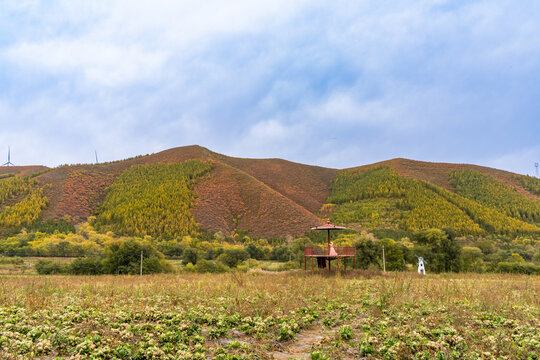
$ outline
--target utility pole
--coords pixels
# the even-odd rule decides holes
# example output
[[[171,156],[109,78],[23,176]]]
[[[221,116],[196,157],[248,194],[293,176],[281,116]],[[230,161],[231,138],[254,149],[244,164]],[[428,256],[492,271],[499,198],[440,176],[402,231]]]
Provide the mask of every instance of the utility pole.
[[[141,251],[140,266],[140,274],[142,277],[143,271],[143,251]]]
[[[385,269],[385,258],[384,245],[382,246],[383,258],[383,272],[387,271]]]

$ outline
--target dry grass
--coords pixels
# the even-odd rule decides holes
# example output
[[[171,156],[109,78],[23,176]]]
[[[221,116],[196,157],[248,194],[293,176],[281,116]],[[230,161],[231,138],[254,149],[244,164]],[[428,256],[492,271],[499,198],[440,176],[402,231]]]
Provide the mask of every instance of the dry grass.
[[[86,353],[83,347],[91,336],[100,335],[92,350],[106,349],[111,354],[127,343],[133,351],[157,351],[162,358],[198,358],[196,354],[226,359],[244,354],[245,358],[271,358],[276,344],[293,345],[294,341],[286,341],[303,329],[310,329],[310,334],[319,331],[324,337],[306,350],[326,354],[332,358],[475,358],[526,358],[540,350],[540,277],[511,275],[430,275],[422,277],[409,273],[384,274],[358,271],[345,273],[341,278],[324,274],[314,276],[297,271],[277,274],[256,273],[211,275],[193,274],[176,275],[75,277],[59,276],[24,276],[0,278],[0,323],[3,327],[1,358],[14,358],[15,351],[24,354],[23,358],[47,354],[68,357]],[[55,346],[54,339],[65,333],[73,335],[70,346]],[[163,336],[181,325],[178,331],[184,337],[181,343],[167,340]],[[245,341],[249,345],[228,347],[215,338]],[[345,340],[339,334],[345,326],[351,326],[353,337]],[[29,327],[41,329],[41,337],[28,340]],[[178,318],[178,326],[170,324],[173,318]],[[194,333],[184,333],[190,325]],[[41,353],[38,346],[46,346]],[[15,317],[20,323],[12,324]]]

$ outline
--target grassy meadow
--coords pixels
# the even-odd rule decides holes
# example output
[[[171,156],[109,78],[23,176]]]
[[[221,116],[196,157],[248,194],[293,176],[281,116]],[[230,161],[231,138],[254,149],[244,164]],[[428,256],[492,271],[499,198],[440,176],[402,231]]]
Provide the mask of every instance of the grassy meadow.
[[[50,276],[24,275],[0,277],[0,359],[9,359],[268,359],[537,359],[540,352],[540,276],[488,274],[428,274],[425,278],[412,273],[388,273],[352,271],[336,276],[321,272],[315,276],[303,271],[272,273],[259,270],[246,273],[125,276]]]

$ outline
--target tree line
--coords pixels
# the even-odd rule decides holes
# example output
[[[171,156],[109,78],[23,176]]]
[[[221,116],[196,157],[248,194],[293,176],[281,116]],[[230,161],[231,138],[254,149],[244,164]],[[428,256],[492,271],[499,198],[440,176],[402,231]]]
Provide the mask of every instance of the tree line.
[[[457,170],[449,173],[449,179],[451,184],[459,195],[479,203],[487,207],[501,211],[511,217],[530,223],[540,223],[540,202],[529,198],[519,193],[514,189],[503,183],[496,180],[489,176],[473,170]]]
[[[37,181],[28,177],[23,178],[14,176],[6,178],[0,180],[0,229],[8,229],[19,228],[23,226],[30,226],[40,218],[42,210],[48,205],[48,201],[43,194],[43,188],[38,187]],[[15,202],[11,205],[7,205],[10,201]],[[22,199],[16,199],[22,197]]]
[[[208,162],[192,160],[181,163],[133,166],[118,176],[110,187],[105,200],[99,211],[96,224],[97,228],[104,231],[112,230],[116,234],[141,237],[147,235],[166,239],[191,234],[197,233],[198,227],[190,211],[194,198],[193,187],[197,179],[210,171],[213,166]]]
[[[533,223],[528,223],[523,219],[533,220],[537,218],[536,208],[539,204],[507,189],[505,185],[481,176],[453,172],[449,175],[451,182],[455,184],[458,190],[458,194],[426,182],[401,176],[385,166],[362,171],[350,170],[340,171],[330,185],[331,193],[326,203],[334,204],[332,215],[332,219],[339,223],[359,223],[363,225],[373,225],[373,219],[386,216],[392,224],[408,231],[419,231],[431,228],[451,228],[463,235],[483,235],[487,233],[512,234],[540,234],[540,228]],[[475,192],[485,194],[479,199],[474,198],[465,188],[476,188]],[[394,200],[381,207],[375,209],[376,201],[383,199]],[[487,201],[490,192],[497,192],[493,200]],[[471,185],[459,185],[463,183],[474,183]],[[462,179],[459,184],[454,179]]]

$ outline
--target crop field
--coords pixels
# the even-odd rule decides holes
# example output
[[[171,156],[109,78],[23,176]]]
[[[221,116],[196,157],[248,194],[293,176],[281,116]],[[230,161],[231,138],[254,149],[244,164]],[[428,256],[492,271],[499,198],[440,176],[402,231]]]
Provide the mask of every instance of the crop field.
[[[422,277],[409,273],[348,272],[340,276],[312,275],[299,271],[272,273],[259,271],[247,273],[128,276],[47,276],[25,275],[0,277],[0,359],[9,359],[327,359],[537,359],[540,351],[540,276],[447,274]]]

